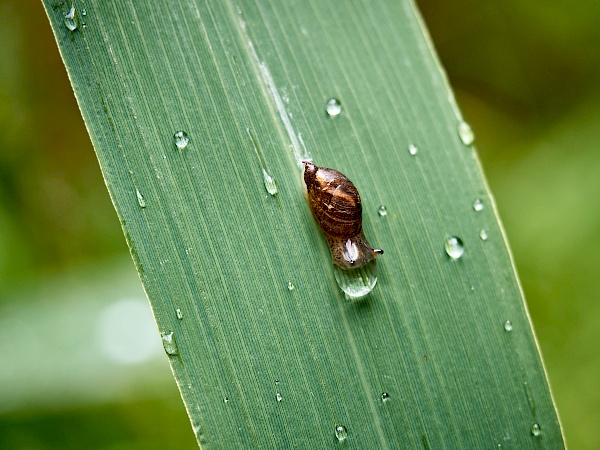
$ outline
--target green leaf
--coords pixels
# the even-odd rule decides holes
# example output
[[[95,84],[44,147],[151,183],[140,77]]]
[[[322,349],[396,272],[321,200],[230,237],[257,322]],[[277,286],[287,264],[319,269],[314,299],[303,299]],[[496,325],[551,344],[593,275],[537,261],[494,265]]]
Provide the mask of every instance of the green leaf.
[[[436,448],[564,448],[560,427],[524,301],[494,205],[452,94],[411,1],[201,2],[44,2],[108,187],[154,313],[177,382],[199,443],[214,448],[329,448],[339,444],[356,449]],[[329,250],[302,196],[300,160],[309,157],[318,165],[338,169],[354,181],[362,196],[364,228],[370,242],[386,251],[379,259],[379,282],[373,291],[359,302],[346,299],[336,283]],[[454,261],[445,252],[445,241],[455,235],[464,242],[464,255]],[[330,98],[339,99],[342,111],[334,117],[325,112]],[[181,130],[190,140],[181,150],[173,137]],[[484,209],[475,212],[472,202],[480,198]],[[381,204],[388,215],[377,214]]]

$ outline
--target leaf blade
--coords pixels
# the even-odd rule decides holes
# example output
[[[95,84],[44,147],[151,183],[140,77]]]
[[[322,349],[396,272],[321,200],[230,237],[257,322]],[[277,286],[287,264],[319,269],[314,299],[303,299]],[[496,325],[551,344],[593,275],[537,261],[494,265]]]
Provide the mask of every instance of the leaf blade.
[[[458,135],[459,114],[410,3],[344,3],[342,7],[323,1],[281,5],[246,2],[238,13],[233,4],[179,3],[160,5],[109,2],[87,6],[87,27],[71,32],[61,27],[61,8],[45,3],[109,188],[161,332],[174,332],[180,354],[169,359],[200,444],[220,448],[329,446],[336,443],[335,427],[342,424],[349,432],[344,444],[354,448],[394,448],[399,445],[477,449],[507,441],[519,448],[534,448],[541,442],[529,433],[533,421],[543,422],[542,445],[562,449],[560,429],[517,280],[495,211],[473,150],[463,145]],[[356,183],[363,197],[365,228],[369,238],[387,251],[381,260],[379,285],[365,302],[347,303],[335,284],[327,248],[302,197],[298,159],[306,146],[314,160],[343,171]],[[449,261],[442,244],[450,234],[462,237],[467,250],[461,260]],[[342,114],[327,118],[324,103],[332,97],[341,98]],[[173,132],[186,131],[191,141],[182,153],[174,147]],[[265,191],[263,169],[275,178],[279,192],[273,197]],[[477,214],[470,207],[475,197],[482,197],[487,208]],[[489,229],[490,240],[483,242],[477,235],[482,225]],[[501,326],[510,317],[516,329],[508,335]],[[388,216],[377,217],[380,203],[388,207]],[[420,148],[415,156],[407,150],[412,142]],[[256,135],[256,152],[247,130]],[[144,208],[135,196],[143,194]]]

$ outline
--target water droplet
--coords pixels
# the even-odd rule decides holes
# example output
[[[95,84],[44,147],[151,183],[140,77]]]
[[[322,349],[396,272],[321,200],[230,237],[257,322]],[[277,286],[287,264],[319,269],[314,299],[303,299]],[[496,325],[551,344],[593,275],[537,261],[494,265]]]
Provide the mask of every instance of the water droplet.
[[[335,117],[341,113],[341,104],[339,100],[335,98],[331,98],[327,103],[326,106],[326,110],[327,114],[331,117]]]
[[[461,121],[458,125],[458,133],[461,140],[465,145],[470,145],[474,142],[475,136],[470,126],[467,122]]]
[[[141,208],[145,208],[146,206],[146,202],[143,196],[140,191],[136,188],[136,194],[139,205]]]
[[[377,273],[376,260],[374,259],[362,267],[354,269],[345,270],[334,264],[334,273],[338,286],[345,292],[347,296],[356,299],[363,297],[373,290],[377,282]]]
[[[278,391],[276,394],[276,398],[277,402],[281,402],[283,398],[281,394]]]
[[[378,209],[378,215],[382,217],[387,215],[387,207],[386,209],[385,205],[381,205]]]
[[[75,31],[77,28],[77,23],[75,7],[73,6],[72,5],[68,12],[64,15],[64,23],[67,28],[71,31]]]
[[[288,283],[288,289],[291,291],[293,291],[295,288],[294,284],[290,281]],[[277,384],[277,381],[276,382]]]
[[[166,353],[171,356],[178,355],[178,348],[175,339],[174,333],[170,332],[166,333],[164,331],[161,335],[162,342]]]
[[[278,193],[277,188],[277,186],[275,181],[263,168],[263,178],[265,187],[269,194],[273,196]]]
[[[506,320],[504,324],[504,330],[507,332],[511,332],[513,329],[513,325],[511,321],[510,320]]]
[[[225,396],[223,399],[224,404],[225,403],[228,403],[229,401],[228,397]]]
[[[180,308],[176,308],[176,315],[177,319],[182,320],[183,318],[183,314]]]
[[[461,239],[455,236],[452,236],[445,239],[445,249],[448,256],[453,259],[457,259],[461,258],[464,253],[464,247],[463,243]]]
[[[389,401],[390,397],[389,393],[385,392],[384,391],[381,395],[381,398],[383,402],[385,402]]]
[[[339,442],[344,441],[347,437],[348,433],[346,427],[342,425],[337,425],[335,428],[335,435]]]
[[[486,230],[485,229],[481,229],[479,233],[481,240],[486,241],[488,238],[488,234]]]
[[[87,14],[87,13],[85,9],[82,9],[81,14],[84,18]],[[86,28],[87,27],[86,23],[82,21],[82,28]]]
[[[478,199],[475,199],[472,206],[475,211],[478,212],[482,211],[484,209],[484,205],[481,199],[477,198]]]
[[[408,147],[409,154],[413,156],[414,156],[418,153],[418,149],[416,145],[412,144],[411,143]]]
[[[180,150],[182,150],[186,148],[189,142],[189,138],[188,134],[184,131],[177,131],[173,136],[176,147]]]
[[[541,426],[537,423],[533,423],[531,427],[531,434],[536,437],[540,436],[542,432],[541,430]]]

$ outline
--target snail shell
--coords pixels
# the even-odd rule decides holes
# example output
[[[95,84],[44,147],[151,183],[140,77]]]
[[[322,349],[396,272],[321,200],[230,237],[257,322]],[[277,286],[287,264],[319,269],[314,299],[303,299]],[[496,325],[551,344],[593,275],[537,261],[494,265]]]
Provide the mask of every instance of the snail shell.
[[[326,168],[320,168],[308,161],[304,161],[305,165],[304,177],[307,199],[312,213],[323,233],[331,251],[333,263],[344,269],[353,269],[361,267],[376,258],[377,254],[384,254],[382,249],[373,249],[367,241],[362,228],[362,206],[358,191],[354,185],[347,177],[337,170]]]

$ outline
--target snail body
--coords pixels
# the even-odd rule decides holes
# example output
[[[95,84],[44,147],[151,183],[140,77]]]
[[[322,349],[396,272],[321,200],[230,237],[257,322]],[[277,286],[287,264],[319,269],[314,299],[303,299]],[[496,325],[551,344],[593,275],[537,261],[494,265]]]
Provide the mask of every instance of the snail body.
[[[353,183],[343,174],[337,170],[326,168],[320,168],[308,161],[304,161],[305,165],[304,178],[308,203],[312,213],[323,233],[331,252],[333,263],[345,270],[360,268],[376,258],[377,254],[383,254],[383,250],[372,248],[365,237],[362,227],[362,206],[358,191]]]

